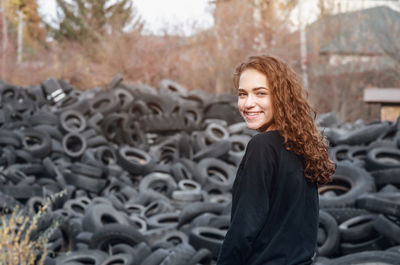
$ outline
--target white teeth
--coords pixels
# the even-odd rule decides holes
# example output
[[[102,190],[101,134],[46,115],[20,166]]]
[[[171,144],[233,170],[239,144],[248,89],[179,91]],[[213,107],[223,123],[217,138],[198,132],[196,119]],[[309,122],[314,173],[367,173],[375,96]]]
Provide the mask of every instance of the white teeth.
[[[255,116],[259,114],[261,113],[259,112],[253,113],[255,112],[249,113],[247,111],[246,115],[249,116]]]

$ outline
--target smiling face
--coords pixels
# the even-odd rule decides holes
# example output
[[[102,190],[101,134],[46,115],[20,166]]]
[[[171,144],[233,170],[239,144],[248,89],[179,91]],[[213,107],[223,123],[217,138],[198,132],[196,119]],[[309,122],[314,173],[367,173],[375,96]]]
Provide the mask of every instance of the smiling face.
[[[269,88],[266,75],[259,71],[252,68],[248,68],[241,73],[239,81],[238,94],[238,108],[249,129],[253,129],[261,132],[266,131],[274,130],[274,128],[272,98],[270,88]]]

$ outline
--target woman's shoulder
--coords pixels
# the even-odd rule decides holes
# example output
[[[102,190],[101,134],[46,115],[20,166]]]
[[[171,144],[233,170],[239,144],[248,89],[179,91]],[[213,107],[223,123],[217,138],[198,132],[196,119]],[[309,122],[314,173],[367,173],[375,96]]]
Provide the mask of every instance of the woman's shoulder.
[[[257,134],[252,137],[248,144],[250,146],[256,147],[269,146],[275,146],[279,147],[282,146],[283,142],[283,138],[281,136],[279,132],[280,131],[270,131],[262,132]]]
[[[266,132],[262,132],[255,135],[250,140],[247,145],[247,151],[251,152],[262,153],[270,153],[272,152],[276,154],[280,153],[280,152],[283,147],[283,139],[279,133],[278,131],[268,131]]]
[[[247,145],[245,154],[242,160],[246,166],[255,167],[256,169],[260,165],[266,166],[270,164],[271,168],[275,167],[280,159],[281,154],[284,149],[283,146],[283,141],[278,131],[268,131],[259,133],[253,136]]]

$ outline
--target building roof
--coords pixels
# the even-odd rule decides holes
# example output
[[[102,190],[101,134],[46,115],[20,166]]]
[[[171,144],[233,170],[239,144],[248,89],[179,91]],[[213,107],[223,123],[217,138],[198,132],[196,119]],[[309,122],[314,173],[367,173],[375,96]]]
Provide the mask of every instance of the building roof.
[[[324,18],[320,19],[309,25],[307,30],[308,34],[309,47],[316,52],[323,54],[365,55],[375,55],[391,53],[398,51],[399,47],[400,31],[400,13],[386,6],[378,6],[372,8],[356,11],[325,16]]]
[[[364,96],[363,98],[364,102],[375,103],[400,103],[400,88],[366,88],[364,91]]]

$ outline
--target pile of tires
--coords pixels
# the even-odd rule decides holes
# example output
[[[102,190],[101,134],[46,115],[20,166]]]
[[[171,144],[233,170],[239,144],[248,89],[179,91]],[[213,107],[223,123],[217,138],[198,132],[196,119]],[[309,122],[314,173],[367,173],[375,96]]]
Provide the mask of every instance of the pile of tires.
[[[255,132],[248,130],[237,112],[235,96],[227,94],[215,95],[196,90],[189,91],[170,80],[162,80],[156,88],[141,84],[132,85],[124,83],[121,76],[116,75],[104,90],[97,87],[82,92],[65,82],[50,78],[39,85],[25,88],[0,82],[0,203],[3,214],[17,206],[34,214],[47,198],[57,194],[48,211],[41,217],[38,227],[31,235],[32,240],[50,227],[52,231],[48,238],[48,257],[45,264],[118,264],[145,265],[214,264],[225,234],[229,226],[231,198],[231,188],[237,168],[247,143]],[[338,121],[333,114],[322,114],[318,122],[332,146],[331,155],[339,164],[332,183],[320,189],[320,227],[318,235],[318,264],[360,264],[364,262],[379,262],[383,264],[398,264],[400,260],[399,244],[400,194],[399,123],[345,124]],[[359,263],[351,263],[347,260],[359,260]]]
[[[386,122],[379,122],[367,124],[360,120],[353,123],[342,123],[338,121],[334,113],[327,113],[320,116],[317,121],[322,131],[329,141],[331,146],[329,152],[330,156],[337,164],[337,168],[330,184],[319,188],[320,200],[320,224],[318,236],[318,245],[319,255],[324,257],[317,258],[317,264],[400,264],[400,174],[400,116],[396,123]]]

